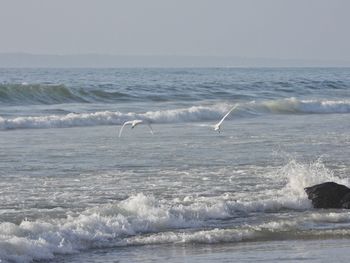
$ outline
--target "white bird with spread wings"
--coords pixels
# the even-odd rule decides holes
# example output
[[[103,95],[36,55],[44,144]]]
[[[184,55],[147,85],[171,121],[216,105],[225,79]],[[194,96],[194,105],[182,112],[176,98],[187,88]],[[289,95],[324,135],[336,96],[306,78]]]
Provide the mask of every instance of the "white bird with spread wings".
[[[235,109],[238,107],[238,103],[237,105],[233,106],[223,117],[218,123],[213,126],[214,130],[214,131],[218,131],[220,134],[221,130],[221,126],[226,117]]]
[[[147,125],[149,128],[152,135],[154,134],[154,133],[149,121],[141,120],[131,120],[133,121],[128,121],[124,122],[124,123],[121,128],[119,132],[119,137],[121,137],[122,132],[125,126],[127,125],[131,125],[132,130],[135,126],[136,126],[143,123]]]

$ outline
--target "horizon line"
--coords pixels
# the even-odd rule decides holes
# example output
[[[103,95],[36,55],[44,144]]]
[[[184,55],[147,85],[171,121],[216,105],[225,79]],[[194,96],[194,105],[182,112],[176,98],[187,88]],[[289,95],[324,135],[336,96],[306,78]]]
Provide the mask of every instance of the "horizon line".
[[[170,58],[218,58],[222,59],[227,58],[252,59],[253,60],[271,60],[294,61],[298,61],[331,62],[350,63],[350,60],[347,60],[335,58],[289,58],[267,57],[263,57],[257,56],[259,57],[240,55],[218,55],[190,54],[192,55],[186,54],[120,54],[100,53],[96,52],[78,53],[62,54],[64,53],[44,53],[22,52],[0,52],[0,55],[13,55],[42,56],[55,56],[60,57],[83,56],[93,56],[116,57],[131,57],[150,58],[154,57],[155,58],[159,57]]]

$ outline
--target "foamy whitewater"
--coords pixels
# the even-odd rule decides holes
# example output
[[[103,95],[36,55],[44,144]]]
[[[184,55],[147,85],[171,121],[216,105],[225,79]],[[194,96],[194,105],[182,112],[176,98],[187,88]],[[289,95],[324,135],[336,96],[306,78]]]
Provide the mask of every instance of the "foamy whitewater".
[[[0,262],[234,262],[327,261],[349,261],[350,211],[340,209],[314,210],[304,191],[304,187],[327,181],[332,181],[350,186],[350,69],[307,69],[0,69]],[[155,135],[149,134],[147,126],[125,127],[122,138],[118,138],[119,129],[124,122],[136,119],[150,121]],[[220,134],[213,131],[212,126],[234,105],[239,105],[224,122]]]

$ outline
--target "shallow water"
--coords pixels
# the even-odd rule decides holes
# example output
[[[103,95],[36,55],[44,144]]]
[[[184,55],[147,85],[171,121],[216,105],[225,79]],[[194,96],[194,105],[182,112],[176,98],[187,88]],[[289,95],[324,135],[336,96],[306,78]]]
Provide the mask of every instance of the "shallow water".
[[[310,185],[330,180],[349,185],[350,123],[350,72],[346,69],[182,69],[32,70],[2,69],[0,91],[0,259],[4,262],[29,262],[36,260],[59,262],[148,262],[156,260],[173,262],[254,261],[327,261],[336,257],[342,260],[347,259],[345,251],[350,237],[350,212],[346,210],[314,210],[302,189]],[[143,124],[133,129],[126,128],[118,139],[119,126],[125,121],[136,118],[150,121],[155,132],[153,136]],[[240,105],[224,123],[222,134],[215,133],[211,127],[235,104]]]
[[[84,262],[116,262],[163,262],[165,261],[173,263],[186,262],[327,262],[331,259],[340,262],[346,262],[349,258],[348,254],[349,244],[348,239],[338,239],[336,240],[300,240],[284,241],[256,242],[233,244],[228,243],[222,244],[200,245],[202,244],[186,245],[173,245],[169,246],[159,245],[119,248],[114,250],[110,249],[107,250],[103,249],[99,250],[93,255],[85,253],[77,254],[63,258],[59,257],[52,262]]]

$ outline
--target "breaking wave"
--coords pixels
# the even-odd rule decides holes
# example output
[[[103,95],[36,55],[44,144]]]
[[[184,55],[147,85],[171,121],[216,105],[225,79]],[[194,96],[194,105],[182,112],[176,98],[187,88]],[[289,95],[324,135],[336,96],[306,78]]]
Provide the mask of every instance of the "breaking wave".
[[[70,254],[89,249],[154,244],[200,243],[205,244],[232,242],[264,241],[269,240],[337,238],[350,238],[350,212],[342,210],[338,211],[317,211],[311,209],[311,204],[303,190],[306,185],[325,180],[345,181],[335,177],[321,162],[305,165],[292,161],[285,166],[276,171],[276,175],[286,179],[286,184],[282,189],[272,192],[267,191],[265,197],[255,201],[242,199],[238,200],[228,199],[225,195],[210,197],[205,197],[165,199],[158,199],[154,196],[141,193],[131,195],[127,199],[113,203],[92,207],[79,213],[69,212],[65,218],[40,219],[33,221],[25,220],[18,224],[7,222],[0,223],[0,259],[4,262],[31,262],[35,260],[53,259],[57,254]],[[254,221],[257,213],[267,213],[271,215],[282,210],[291,212],[288,217],[267,217],[262,221]],[[292,211],[299,212],[297,216],[293,215]],[[252,219],[248,213],[255,214]],[[243,221],[236,220],[242,217]]]
[[[16,262],[31,262],[35,260],[53,259],[56,254],[72,254],[87,249],[156,244],[183,243],[196,243],[207,244],[233,242],[297,239],[346,238],[350,238],[350,228],[315,228],[315,223],[337,222],[350,224],[349,213],[341,214],[336,213],[325,215],[318,213],[313,213],[297,219],[282,219],[254,225],[247,224],[240,227],[228,228],[197,229],[191,231],[171,229],[166,228],[177,223],[170,218],[165,211],[152,215],[154,208],[147,214],[141,209],[144,204],[141,199],[140,211],[135,210],[131,207],[124,211],[129,212],[130,217],[122,214],[106,215],[95,213],[86,215],[82,214],[76,217],[69,216],[65,220],[48,222],[38,221],[33,222],[25,221],[18,225],[7,223],[0,224],[1,235],[0,240],[0,256],[3,261]],[[142,219],[142,212],[146,217]],[[127,200],[127,204],[132,201],[134,200]]]
[[[111,125],[120,125],[126,121],[136,119],[147,120],[153,123],[172,123],[210,121],[215,121],[221,118],[232,106],[228,104],[217,104],[210,106],[193,106],[188,108],[184,108],[168,110],[152,111],[141,113],[131,112],[127,113],[119,112],[105,111],[90,113],[71,113],[64,115],[28,116],[9,118],[0,117],[0,130],[13,129],[40,128],[60,128],[86,126]],[[258,102],[253,101],[246,103],[241,103],[234,111],[228,119],[238,118],[268,114],[321,114],[344,113],[350,113],[350,100],[339,100],[335,101],[325,100],[300,100],[293,98],[288,99]]]
[[[271,192],[266,190],[266,197],[254,201],[248,200],[250,195],[239,200],[229,199],[225,196],[165,199],[158,199],[154,196],[141,193],[131,195],[127,199],[113,203],[92,207],[80,212],[68,212],[66,218],[48,218],[31,221],[25,220],[18,224],[7,222],[0,223],[0,259],[4,262],[30,262],[34,260],[45,260],[54,258],[58,254],[70,254],[89,249],[139,245],[177,243],[202,243],[206,244],[230,242],[300,239],[341,238],[350,238],[350,212],[343,210],[317,211],[311,209],[311,203],[307,198],[303,188],[311,183],[327,180],[333,180],[344,183],[349,181],[335,177],[320,161],[306,165],[291,160],[287,165],[277,170],[275,175],[285,179],[286,183],[282,189]],[[266,213],[267,217],[262,221],[253,219],[258,218],[255,213]],[[280,211],[289,212],[288,216],[276,216]],[[252,212],[255,216],[249,217]],[[243,218],[242,222],[236,219]],[[297,211],[298,215],[292,213]]]

